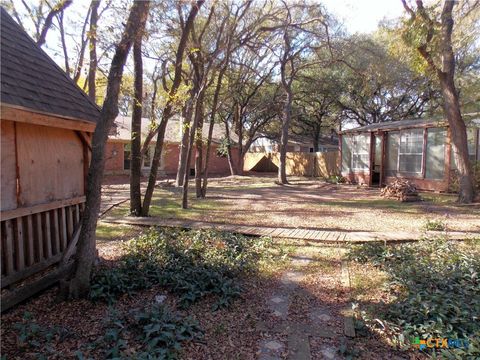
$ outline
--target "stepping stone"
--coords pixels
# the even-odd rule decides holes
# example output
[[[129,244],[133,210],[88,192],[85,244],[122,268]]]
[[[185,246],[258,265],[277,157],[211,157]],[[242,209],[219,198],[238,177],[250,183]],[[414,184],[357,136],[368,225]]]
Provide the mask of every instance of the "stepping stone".
[[[259,360],[281,360],[281,353],[284,351],[285,347],[283,343],[277,340],[273,339],[268,339],[260,342]]]
[[[297,255],[292,257],[292,265],[297,266],[302,266],[307,265],[313,261],[315,260],[315,259],[305,256]]]
[[[313,310],[309,313],[309,317],[312,322],[315,323],[319,321],[322,322],[327,322],[331,320],[332,318],[330,311],[327,309],[318,308]]]
[[[340,358],[337,354],[338,352],[336,348],[329,346],[325,346],[327,347],[322,348],[322,350],[320,351],[324,358],[330,360],[335,360]]]
[[[288,314],[288,310],[290,303],[290,298],[288,295],[284,294],[285,295],[276,295],[267,300],[267,304],[269,305],[269,309],[271,310],[274,315],[282,319],[286,319]]]
[[[297,333],[303,333],[309,335],[313,337],[330,338],[335,338],[335,333],[329,327],[324,324],[312,324],[314,325],[303,323],[286,322],[277,326],[275,330],[280,332]]]
[[[311,358],[310,346],[308,334],[300,332],[294,332],[289,334],[288,339],[288,351],[289,349],[288,358],[290,360],[310,360]]]
[[[280,280],[282,284],[288,288],[288,289],[292,290],[297,287],[298,287],[298,283],[303,279],[304,275],[302,272],[293,271],[289,271],[289,272],[284,273]]]

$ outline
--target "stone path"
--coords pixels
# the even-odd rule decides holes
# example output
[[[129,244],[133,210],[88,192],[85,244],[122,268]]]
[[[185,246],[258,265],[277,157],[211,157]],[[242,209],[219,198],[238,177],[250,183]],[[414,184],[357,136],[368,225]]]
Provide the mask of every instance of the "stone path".
[[[291,263],[297,270],[284,272],[280,279],[280,285],[266,301],[269,311],[282,322],[278,325],[270,327],[265,322],[259,322],[257,328],[268,336],[259,341],[258,360],[281,360],[286,353],[289,360],[312,360],[310,345],[310,339],[315,338],[335,339],[341,336],[343,344],[347,341],[347,337],[355,336],[347,326],[347,318],[345,318],[345,329],[334,329],[329,326],[334,315],[328,306],[316,306],[310,309],[307,320],[303,322],[296,322],[289,320],[289,316],[292,299],[295,295],[303,291],[301,283],[305,276],[304,269],[317,260],[304,254],[299,251],[292,259]],[[320,351],[322,358],[334,360],[341,359],[338,348],[327,343],[322,346]],[[344,263],[342,267],[342,279],[345,274]],[[343,286],[350,285],[342,281]],[[285,341],[284,333],[288,334]],[[353,330],[353,320],[351,326]]]
[[[404,232],[400,231],[392,232],[359,232],[337,231],[327,231],[320,229],[284,228],[228,224],[209,222],[186,220],[166,219],[155,217],[144,218],[128,217],[119,218],[106,216],[102,221],[112,223],[146,226],[154,226],[177,227],[192,229],[214,229],[239,233],[247,235],[264,236],[269,236],[279,238],[299,239],[329,243],[334,243],[351,242],[360,243],[376,241],[399,242],[416,241],[422,238],[426,234],[421,232]],[[452,232],[428,231],[427,236],[443,235],[447,235],[450,240],[460,240],[477,237],[480,237],[480,233],[476,232],[467,233],[463,232]]]

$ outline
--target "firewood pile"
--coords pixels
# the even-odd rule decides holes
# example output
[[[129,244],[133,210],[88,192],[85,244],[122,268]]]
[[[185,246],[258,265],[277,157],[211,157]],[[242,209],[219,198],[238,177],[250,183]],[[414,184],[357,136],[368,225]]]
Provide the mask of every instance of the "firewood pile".
[[[398,200],[402,202],[409,202],[420,201],[421,199],[416,188],[413,184],[406,180],[396,179],[394,182],[389,184],[381,190],[381,195],[386,198],[394,199]]]

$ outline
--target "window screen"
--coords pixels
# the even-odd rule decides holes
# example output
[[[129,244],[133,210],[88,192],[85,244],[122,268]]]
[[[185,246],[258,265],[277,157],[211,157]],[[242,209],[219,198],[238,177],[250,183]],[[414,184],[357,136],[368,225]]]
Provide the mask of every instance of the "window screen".
[[[347,173],[351,172],[351,167],[352,169],[351,162],[352,141],[352,137],[344,135],[343,137],[342,135],[342,171],[343,173]]]
[[[369,133],[364,135],[355,135],[353,138],[352,164],[352,168],[356,170],[365,170],[369,168],[369,157],[370,137]]]
[[[476,153],[477,133],[477,129],[475,128],[468,128],[467,131],[467,136],[468,152],[470,161],[475,161],[476,159]]]
[[[421,174],[422,170],[422,163],[423,141],[423,129],[411,129],[413,130],[402,131],[400,136],[399,159],[399,164],[398,168],[400,172],[414,174]]]
[[[387,136],[387,153],[386,176],[396,176],[398,167],[398,158],[399,142],[400,136],[399,132],[389,132]]]
[[[425,163],[426,167],[425,177],[429,179],[442,179],[445,174],[444,168],[445,160],[445,146],[446,132],[444,128],[430,128],[427,132],[427,138],[426,161]]]

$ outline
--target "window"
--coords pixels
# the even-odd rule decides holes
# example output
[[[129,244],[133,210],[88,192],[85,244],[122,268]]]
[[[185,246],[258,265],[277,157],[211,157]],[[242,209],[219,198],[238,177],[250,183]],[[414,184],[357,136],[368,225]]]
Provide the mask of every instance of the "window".
[[[396,176],[398,169],[398,157],[399,145],[400,133],[397,131],[393,132],[389,132],[387,136],[387,152],[386,175],[388,176]]]
[[[370,134],[361,135],[357,135],[353,136],[352,151],[352,170],[364,170],[369,168],[369,156]]]
[[[444,128],[429,128],[427,131],[427,140],[426,155],[425,167],[426,165],[425,174],[426,179],[442,179],[445,175],[445,144],[446,132]]]
[[[342,136],[342,173],[348,173],[354,171],[359,171],[368,170],[370,163],[370,134],[363,134],[359,135],[353,135],[349,136],[347,135]]]
[[[423,129],[413,129],[401,132],[400,140],[398,168],[399,172],[411,174],[422,174],[423,146]]]
[[[478,140],[477,135],[478,137],[478,129],[474,128],[467,128],[467,138],[468,150],[469,158],[472,162],[476,160],[476,147]]]
[[[342,171],[343,173],[347,173],[351,172],[351,159],[352,153],[351,155],[352,145],[352,138],[351,136],[343,135],[342,138],[342,149],[341,147],[342,153]]]
[[[130,170],[131,156],[131,149],[130,144],[124,144],[124,170]]]
[[[143,167],[145,168],[149,168],[151,167],[151,163],[152,159],[151,160],[152,149],[153,151],[152,147],[148,147],[148,148],[143,159]]]

